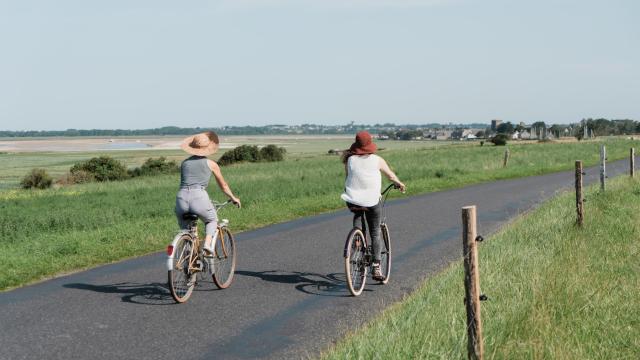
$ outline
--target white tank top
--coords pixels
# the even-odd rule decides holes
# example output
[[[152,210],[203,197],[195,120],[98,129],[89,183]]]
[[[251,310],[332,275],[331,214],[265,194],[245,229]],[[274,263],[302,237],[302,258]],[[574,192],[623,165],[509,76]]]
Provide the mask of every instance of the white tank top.
[[[379,166],[380,158],[373,153],[368,155],[353,155],[349,157],[347,164],[348,173],[345,185],[345,191],[341,196],[342,200],[359,206],[368,207],[377,205],[380,199],[381,185],[381,175]]]

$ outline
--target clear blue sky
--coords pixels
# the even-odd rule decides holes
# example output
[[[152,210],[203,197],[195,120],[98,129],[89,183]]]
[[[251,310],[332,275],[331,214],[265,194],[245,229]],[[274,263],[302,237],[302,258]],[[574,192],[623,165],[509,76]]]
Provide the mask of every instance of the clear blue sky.
[[[115,0],[105,1],[67,0],[0,0],[0,130],[88,128],[145,128],[165,126],[209,126],[320,123],[449,123],[488,122],[494,118],[515,122],[569,123],[585,117],[628,118],[640,119],[640,0],[567,1],[465,0],[229,0],[213,1]]]

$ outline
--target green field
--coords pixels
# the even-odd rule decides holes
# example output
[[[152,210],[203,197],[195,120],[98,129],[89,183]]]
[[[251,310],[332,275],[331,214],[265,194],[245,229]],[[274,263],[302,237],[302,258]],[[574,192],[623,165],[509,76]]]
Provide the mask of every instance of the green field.
[[[550,201],[534,212],[520,219],[487,240],[479,248],[481,287],[490,300],[481,304],[486,359],[640,359],[640,260],[640,181],[626,177],[611,181],[605,194],[592,187],[587,193],[585,225],[582,229],[575,226],[575,195],[567,193]],[[420,289],[403,301],[386,310],[383,314],[324,354],[321,359],[467,359],[466,318],[464,305],[463,266],[460,261],[425,283]]]
[[[73,164],[101,155],[107,155],[124,162],[127,166],[132,167],[140,166],[147,158],[164,156],[170,160],[180,161],[186,156],[182,150],[148,149],[138,150],[84,151],[49,151],[27,152],[0,152],[0,166],[3,170],[0,174],[0,190],[18,187],[20,181],[31,169],[36,167],[45,168],[54,178],[58,178],[65,174]],[[261,146],[269,144],[274,144],[286,148],[290,158],[300,158],[313,157],[326,154],[331,149],[345,149],[349,147],[352,141],[352,136],[346,137],[332,137],[328,138],[315,136],[263,137],[259,136],[247,137],[240,137],[228,136],[221,139],[223,146],[242,144],[256,145]],[[469,142],[431,141],[380,141],[379,148],[392,150],[407,149],[435,148],[454,145],[461,146],[469,146]],[[0,145],[2,140],[25,141],[32,141],[34,148],[38,148],[38,143],[47,140],[29,139],[5,139],[0,139]],[[211,157],[215,160],[225,152],[224,148]],[[74,141],[79,139],[69,138],[63,138],[62,140]],[[92,139],[97,142],[101,140],[106,143],[107,139]]]
[[[165,246],[177,229],[173,209],[179,174],[134,179],[120,182],[87,184],[40,191],[12,189],[0,192],[0,256],[9,263],[0,270],[0,289],[14,287],[59,273],[80,269],[160,250]],[[408,195],[440,190],[480,182],[538,174],[572,168],[575,158],[592,165],[597,162],[600,142],[511,145],[511,160],[507,169],[501,167],[504,148],[489,146],[446,146],[380,151],[408,187]],[[343,204],[339,198],[344,181],[343,166],[337,156],[306,154],[294,155],[280,163],[246,163],[223,168],[223,172],[235,193],[243,200],[243,210],[225,209],[222,216],[230,218],[234,231],[241,231],[300,217],[341,208]],[[610,160],[626,157],[629,149],[636,142],[625,140],[606,141]],[[17,163],[14,154],[0,155],[0,166]],[[76,159],[55,157],[59,169],[68,167]],[[211,197],[223,200],[218,189],[210,189]],[[135,152],[140,163],[147,154]],[[127,157],[127,152],[117,152],[117,156]]]

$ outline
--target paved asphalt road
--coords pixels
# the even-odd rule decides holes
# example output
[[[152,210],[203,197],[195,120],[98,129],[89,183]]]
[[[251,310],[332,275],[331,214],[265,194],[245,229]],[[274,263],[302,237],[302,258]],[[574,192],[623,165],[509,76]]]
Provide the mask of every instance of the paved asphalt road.
[[[201,284],[186,304],[175,305],[166,287],[165,254],[159,253],[101,267],[0,294],[0,359],[243,359],[266,358],[272,359],[313,357],[346,332],[379,313],[385,306],[398,300],[418,286],[420,282],[461,257],[460,207],[472,204],[478,205],[479,234],[490,234],[514,217],[573,184],[573,171],[548,175],[488,183],[396,200],[388,203],[388,217],[393,243],[392,279],[387,286],[369,285],[359,298],[350,297],[344,282],[342,251],[344,240],[351,224],[351,215],[345,211],[305,218],[237,235],[238,263],[235,281],[227,290],[217,290],[211,282]],[[627,161],[607,164],[610,175],[628,170]],[[598,169],[587,170],[587,181],[598,181]]]

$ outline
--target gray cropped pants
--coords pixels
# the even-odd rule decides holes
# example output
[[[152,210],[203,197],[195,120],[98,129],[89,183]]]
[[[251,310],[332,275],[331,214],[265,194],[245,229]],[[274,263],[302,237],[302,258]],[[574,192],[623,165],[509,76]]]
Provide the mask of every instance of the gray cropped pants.
[[[205,224],[205,231],[206,235],[214,236],[217,225],[217,214],[205,188],[199,186],[195,187],[182,187],[178,192],[176,198],[175,212],[180,228],[186,230],[188,227],[189,223],[182,218],[184,214],[189,213],[197,215]]]

